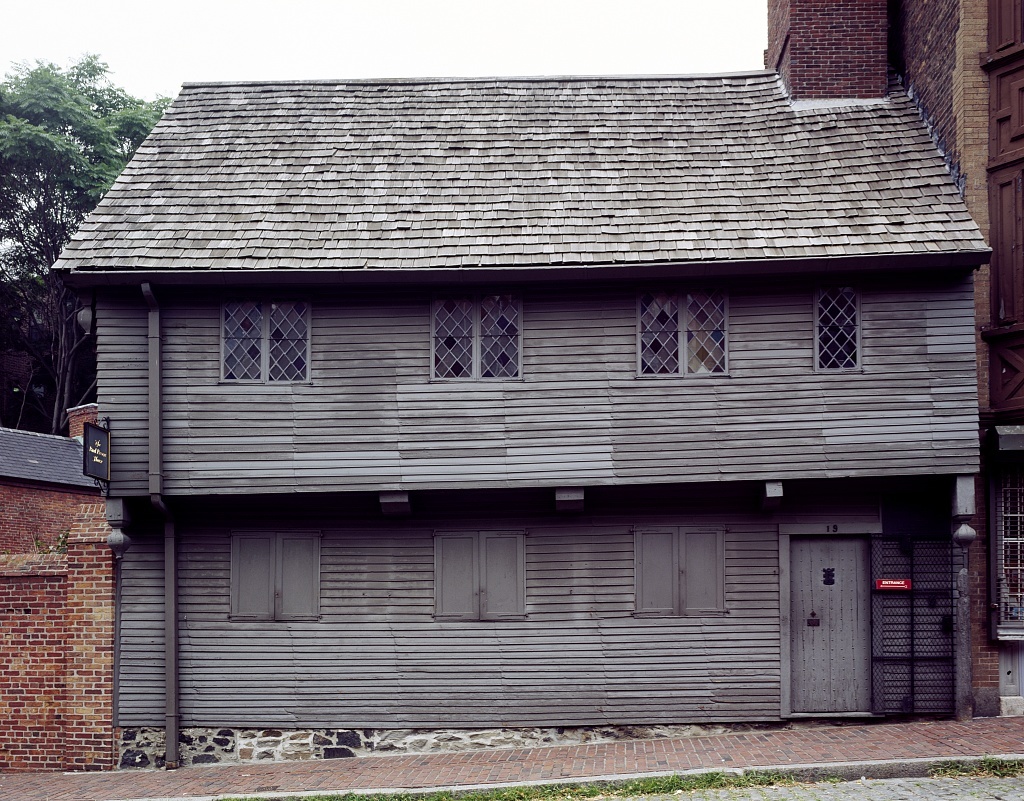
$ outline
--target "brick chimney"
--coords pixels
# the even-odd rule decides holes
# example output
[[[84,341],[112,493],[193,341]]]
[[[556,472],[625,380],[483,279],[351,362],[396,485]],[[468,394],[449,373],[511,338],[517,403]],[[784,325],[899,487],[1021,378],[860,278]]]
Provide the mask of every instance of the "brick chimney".
[[[887,0],[768,0],[768,47],[765,53],[765,67],[779,72],[793,100],[851,98],[867,99],[885,97],[887,84]]]
[[[68,409],[67,411],[69,422],[69,437],[82,441],[83,437],[84,425],[87,422],[94,424],[98,424],[98,404],[92,403]]]

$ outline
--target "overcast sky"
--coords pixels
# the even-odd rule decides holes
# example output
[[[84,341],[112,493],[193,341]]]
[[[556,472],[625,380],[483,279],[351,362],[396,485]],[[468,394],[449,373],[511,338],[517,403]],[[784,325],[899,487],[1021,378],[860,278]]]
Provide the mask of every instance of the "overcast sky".
[[[0,63],[5,74],[15,62],[47,60],[63,66],[84,53],[96,53],[111,67],[113,80],[138,97],[174,96],[185,81],[549,75],[674,74],[761,70],[766,37],[766,0],[343,0],[171,0],[165,3],[142,0],[36,0],[5,4]]]

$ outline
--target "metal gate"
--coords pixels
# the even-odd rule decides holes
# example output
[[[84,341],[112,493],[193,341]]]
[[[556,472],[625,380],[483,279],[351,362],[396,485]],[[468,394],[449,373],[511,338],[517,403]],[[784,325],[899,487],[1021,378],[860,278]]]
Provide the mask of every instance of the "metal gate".
[[[872,573],[874,579],[910,579],[910,590],[872,589],[872,712],[879,714],[922,713],[952,713],[954,709],[954,661],[955,579],[953,567],[953,544],[951,538],[935,539],[879,534],[872,538]]]

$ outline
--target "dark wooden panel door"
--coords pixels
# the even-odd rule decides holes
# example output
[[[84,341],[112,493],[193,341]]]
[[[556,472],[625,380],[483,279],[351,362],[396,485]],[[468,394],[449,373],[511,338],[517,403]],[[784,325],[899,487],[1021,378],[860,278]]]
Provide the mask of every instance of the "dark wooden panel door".
[[[791,600],[791,695],[793,712],[826,714],[849,713],[868,713],[871,707],[870,688],[870,600],[868,568],[869,549],[867,539],[794,537],[791,542],[790,596]]]

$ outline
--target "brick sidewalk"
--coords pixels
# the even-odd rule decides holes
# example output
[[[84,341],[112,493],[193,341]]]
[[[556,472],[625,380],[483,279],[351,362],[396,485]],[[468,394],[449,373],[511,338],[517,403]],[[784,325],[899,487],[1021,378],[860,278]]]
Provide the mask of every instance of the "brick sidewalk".
[[[447,754],[388,756],[266,764],[191,767],[173,771],[129,771],[64,774],[45,773],[0,775],[1,801],[124,801],[128,799],[190,799],[254,793],[334,792],[426,788],[551,781],[679,772],[696,769],[779,767],[876,761],[891,762],[920,759],[997,755],[1024,755],[1024,718],[985,718],[963,723],[945,721],[804,726],[791,729],[746,732],[700,737],[525,749],[495,750]]]

